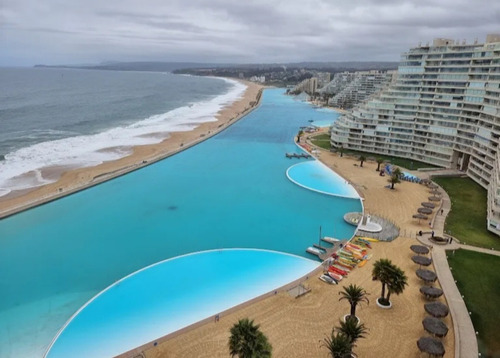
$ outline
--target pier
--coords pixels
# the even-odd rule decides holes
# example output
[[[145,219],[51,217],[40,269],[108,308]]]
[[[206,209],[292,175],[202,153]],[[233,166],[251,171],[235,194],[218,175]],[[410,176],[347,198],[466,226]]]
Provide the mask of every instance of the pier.
[[[304,153],[299,153],[301,154],[295,153],[287,153],[284,155],[288,158],[296,158],[301,159],[299,158],[304,158],[306,159],[311,158],[311,155]]]
[[[316,256],[323,261],[329,258],[334,253],[338,250],[339,250],[341,246],[339,245],[344,245],[346,241],[342,240],[343,241],[337,241],[333,243],[331,247],[325,247],[318,244],[312,244],[312,246],[307,248],[305,252],[312,254]],[[325,240],[324,240],[322,241],[329,242]]]

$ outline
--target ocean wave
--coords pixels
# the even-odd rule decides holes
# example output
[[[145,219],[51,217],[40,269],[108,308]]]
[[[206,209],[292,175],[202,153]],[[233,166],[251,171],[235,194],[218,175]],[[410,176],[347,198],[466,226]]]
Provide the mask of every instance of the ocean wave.
[[[135,146],[159,143],[168,136],[168,132],[190,131],[201,123],[216,121],[215,115],[224,107],[242,97],[246,88],[244,84],[233,80],[222,79],[232,85],[228,92],[217,96],[209,100],[191,103],[162,114],[157,114],[129,125],[113,128],[96,134],[75,136],[46,141],[16,150],[5,155],[4,160],[0,161],[0,196],[7,195],[10,191],[26,189],[43,185],[56,180],[43,177],[41,169],[53,167],[86,167],[98,165],[104,162],[118,159],[130,154],[131,150],[127,149]],[[41,133],[33,133],[29,135],[38,135]]]

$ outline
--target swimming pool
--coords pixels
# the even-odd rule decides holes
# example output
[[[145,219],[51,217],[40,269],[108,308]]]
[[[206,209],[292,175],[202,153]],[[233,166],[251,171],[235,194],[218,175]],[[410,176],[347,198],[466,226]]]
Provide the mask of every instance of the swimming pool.
[[[48,358],[113,357],[206,318],[212,317],[220,312],[285,285],[298,278],[306,275],[318,266],[318,262],[292,255],[262,250],[234,250],[209,251],[182,256],[159,263],[133,274],[114,284],[94,298],[71,319],[57,338],[47,355]]]
[[[355,199],[360,199],[359,195],[356,191],[347,181],[324,165],[324,164],[316,160],[294,165],[287,170],[287,175],[290,180],[296,184],[307,189],[319,192],[325,194],[343,197]]]
[[[337,197],[303,189],[288,180],[286,173],[291,164],[284,154],[299,150],[292,141],[299,127],[307,125],[309,119],[320,120],[329,119],[331,115],[284,95],[281,89],[264,90],[261,106],[220,134],[184,152],[134,172],[42,206],[0,220],[0,271],[4,274],[0,283],[0,357],[41,357],[55,335],[73,313],[99,292],[118,280],[142,268],[166,259],[194,252],[224,248],[257,248],[289,253],[315,259],[304,250],[317,240],[319,227],[327,237],[351,238],[355,229],[343,221],[343,213],[362,210],[361,200]]]

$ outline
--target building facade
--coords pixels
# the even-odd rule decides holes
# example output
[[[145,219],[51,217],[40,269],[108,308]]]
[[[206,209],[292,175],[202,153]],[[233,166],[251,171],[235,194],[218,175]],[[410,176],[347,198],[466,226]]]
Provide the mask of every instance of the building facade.
[[[386,89],[373,98],[364,102],[336,121],[331,131],[332,146],[413,159],[446,168],[460,169],[475,181],[488,190],[488,229],[500,236],[500,158],[498,145],[500,141],[500,35],[488,35],[484,43],[466,44],[447,39],[435,39],[432,45],[417,46],[402,55],[395,81]]]

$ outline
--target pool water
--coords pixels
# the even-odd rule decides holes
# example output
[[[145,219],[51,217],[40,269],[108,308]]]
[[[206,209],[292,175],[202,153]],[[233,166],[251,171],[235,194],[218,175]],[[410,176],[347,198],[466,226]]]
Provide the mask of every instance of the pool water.
[[[290,180],[296,184],[305,188],[325,194],[349,198],[353,198],[360,199],[359,195],[356,191],[347,181],[320,162],[315,160],[294,165],[287,170],[287,175]]]
[[[179,154],[139,170],[61,199],[0,220],[0,323],[0,357],[41,357],[55,335],[73,313],[99,292],[118,280],[144,267],[166,259],[198,251],[226,248],[257,248],[289,253],[315,259],[304,250],[317,240],[320,225],[324,235],[350,239],[356,229],[343,221],[344,212],[361,211],[361,200],[331,196],[301,188],[287,179],[286,172],[291,164],[284,153],[300,151],[292,141],[300,126],[308,125],[308,119],[323,120],[331,119],[331,113],[321,111],[284,95],[281,89],[265,89],[260,107],[220,134]]]
[[[113,285],[92,300],[70,321],[54,343],[47,355],[48,358],[113,357],[206,318],[213,317],[220,312],[271,291],[309,273],[318,266],[318,262],[292,255],[262,250],[235,250],[218,250],[186,255],[156,264],[132,275]]]

